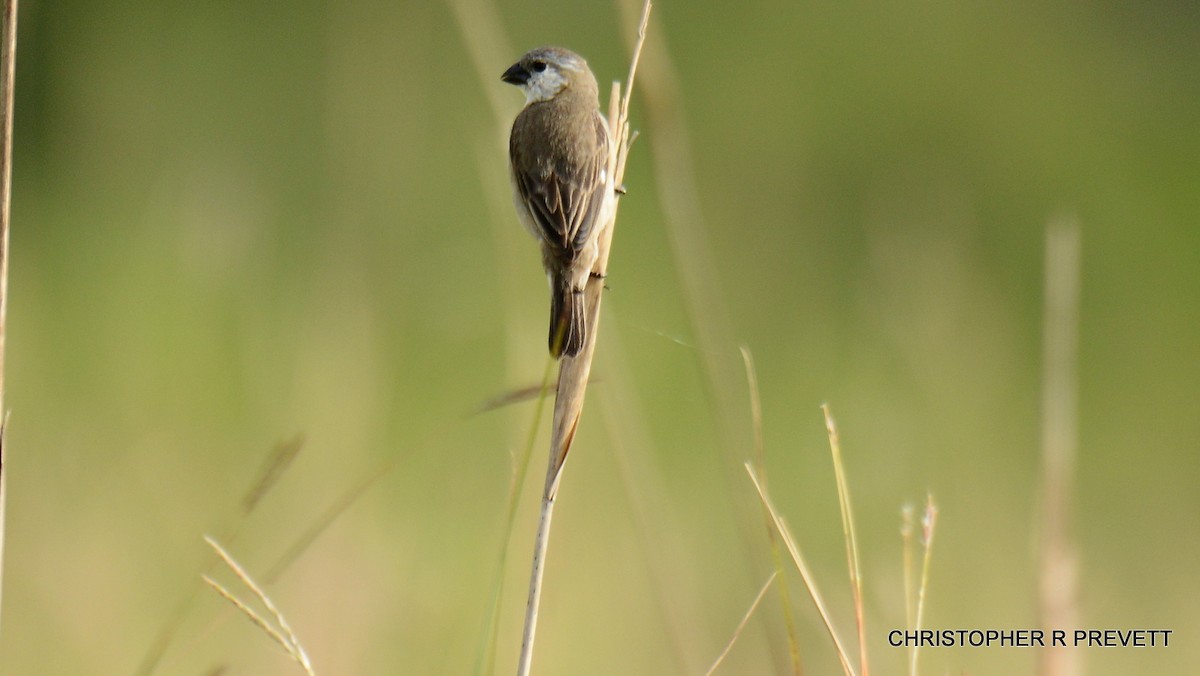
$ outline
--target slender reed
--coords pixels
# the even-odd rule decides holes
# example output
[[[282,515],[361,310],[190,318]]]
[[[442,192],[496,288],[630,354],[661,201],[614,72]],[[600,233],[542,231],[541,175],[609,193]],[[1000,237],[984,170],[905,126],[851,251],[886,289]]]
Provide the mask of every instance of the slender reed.
[[[530,672],[552,517],[562,470],[575,435],[581,414],[599,327],[601,298],[615,223],[617,210],[614,202],[611,219],[600,236],[598,257],[584,292],[589,330],[582,351],[574,358],[564,358],[561,362],[553,416],[549,458],[530,577],[530,583],[517,676],[525,676]],[[623,98],[620,83],[614,81],[610,99],[609,126],[616,141],[616,149],[609,161],[609,182],[604,189],[609,190],[615,202],[619,202],[618,188],[622,186],[626,160],[633,137],[628,124],[628,111],[651,8],[651,0],[645,0]]]
[[[914,630],[919,632],[923,626],[925,603],[929,583],[932,557],[932,548],[936,526],[938,510],[931,493],[927,497],[925,512],[922,521],[922,545],[924,549],[921,578],[917,593]],[[912,648],[910,655],[909,676],[916,676],[918,671],[919,643]]]
[[[0,591],[3,587],[3,563],[4,557],[7,468],[6,444],[7,412],[4,406],[4,366],[7,302],[12,163],[13,113],[17,16],[18,0],[5,0],[3,19],[3,42],[0,46],[0,62],[2,66],[0,96],[3,100],[3,109],[0,133],[0,224]]]
[[[783,574],[784,562],[776,531],[772,523],[771,516],[764,508],[764,512],[772,562],[778,582],[777,588],[784,617],[790,659],[792,666],[792,673],[797,676],[803,673],[799,644],[786,578]],[[767,476],[765,450],[762,429],[762,412],[757,373],[752,353],[748,347],[743,344],[740,348],[745,368],[750,398],[751,414],[755,445],[755,465],[764,490],[767,486]]]
[[[655,445],[647,430],[646,410],[633,384],[632,369],[623,346],[620,331],[606,334],[605,351],[605,386],[596,392],[600,399],[599,409],[611,457],[616,466],[633,521],[636,538],[647,571],[650,596],[659,614],[664,648],[672,656],[673,666],[662,668],[670,673],[691,674],[700,672],[695,653],[687,634],[687,627],[696,611],[684,607],[686,581],[678,575],[679,568],[689,564],[676,558],[683,548],[678,541],[681,533],[679,516],[670,500],[661,466],[653,462]]]
[[[815,607],[833,643],[841,665],[846,676],[857,676],[845,646],[835,628],[823,598],[791,532],[786,522],[774,505],[766,488],[751,463],[747,462],[745,467],[772,522],[788,550]]]
[[[827,403],[822,408],[831,450],[843,527],[843,534],[852,589],[860,651],[860,668],[863,676],[869,675],[865,623],[865,612],[863,603],[861,570],[849,491],[837,428]]]
[[[716,671],[730,652],[754,613],[760,605],[768,590],[778,576],[778,572],[772,572],[771,576],[767,579],[737,626],[732,636],[722,651],[707,671],[705,676],[712,676]]]
[[[514,472],[510,486],[508,507],[501,545],[495,569],[491,600],[473,672],[476,676],[491,675],[494,669],[495,653],[498,643],[499,624],[498,619],[500,604],[503,594],[509,549],[508,544],[515,526],[522,488],[525,483],[529,463],[543,415],[546,387],[552,368],[552,362],[548,359],[540,390],[544,394],[538,398],[533,419],[520,458],[515,461]]]
[[[911,504],[905,504],[901,509],[901,523],[900,532],[902,544],[902,560],[903,586],[905,606],[905,627],[909,630],[914,629],[915,621],[915,613],[913,553],[914,509]]]
[[[1080,287],[1080,235],[1078,222],[1070,218],[1051,223],[1046,232],[1042,418],[1042,485],[1038,577],[1039,620],[1043,629],[1072,630],[1078,626],[1078,556],[1072,540],[1073,479],[1077,449],[1077,393],[1078,311]],[[1059,646],[1049,646],[1039,652],[1038,673],[1044,676],[1075,676],[1083,672],[1081,651]]]

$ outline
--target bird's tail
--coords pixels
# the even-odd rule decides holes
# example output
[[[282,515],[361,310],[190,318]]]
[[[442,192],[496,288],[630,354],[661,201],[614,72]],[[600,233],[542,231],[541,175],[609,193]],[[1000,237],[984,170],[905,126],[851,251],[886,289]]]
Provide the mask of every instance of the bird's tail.
[[[584,344],[587,331],[585,313],[584,295],[581,289],[576,289],[568,277],[561,275],[554,275],[552,291],[551,313],[549,331],[549,351],[554,358],[575,357],[581,350]]]

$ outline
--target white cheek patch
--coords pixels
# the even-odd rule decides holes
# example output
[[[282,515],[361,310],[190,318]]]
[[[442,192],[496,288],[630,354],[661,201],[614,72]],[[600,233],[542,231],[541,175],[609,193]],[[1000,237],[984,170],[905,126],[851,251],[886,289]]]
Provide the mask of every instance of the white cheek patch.
[[[534,75],[525,86],[525,91],[527,98],[526,104],[553,99],[567,84],[567,80],[557,69],[549,69]]]

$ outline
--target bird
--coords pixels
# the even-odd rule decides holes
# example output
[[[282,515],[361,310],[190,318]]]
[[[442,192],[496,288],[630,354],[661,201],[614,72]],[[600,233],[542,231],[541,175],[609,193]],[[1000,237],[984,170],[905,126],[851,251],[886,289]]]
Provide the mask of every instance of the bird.
[[[510,176],[515,209],[522,224],[540,241],[543,265],[550,285],[551,302],[548,344],[553,358],[576,357],[585,345],[588,329],[583,292],[598,255],[598,238],[610,219],[613,191],[610,184],[609,161],[614,145],[606,118],[599,111],[598,85],[585,59],[572,51],[558,47],[539,47],[526,53],[500,76],[504,82],[518,86],[526,95],[526,103],[514,120],[509,139]]]

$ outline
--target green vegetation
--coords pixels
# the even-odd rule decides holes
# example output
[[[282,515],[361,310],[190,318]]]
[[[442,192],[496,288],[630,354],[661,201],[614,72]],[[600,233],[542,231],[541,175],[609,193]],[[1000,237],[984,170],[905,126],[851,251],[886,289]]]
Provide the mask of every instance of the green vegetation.
[[[1079,449],[1075,513],[1084,629],[1173,629],[1170,648],[1086,649],[1089,674],[1188,673],[1199,668],[1200,508],[1200,6],[1193,3],[748,3],[660,0],[638,81],[667,66],[679,89],[635,93],[630,118],[641,134],[630,157],[589,397],[559,495],[541,609],[534,674],[704,674],[774,570],[760,500],[743,467],[757,445],[739,344],[754,351],[772,503],[787,520],[841,634],[857,654],[855,610],[821,403],[835,411],[852,506],[872,673],[903,674],[910,654],[887,644],[887,630],[906,626],[899,508],[932,490],[941,513],[922,626],[954,629],[1035,628],[1045,226],[1065,214],[1082,224],[1082,275],[1079,338]],[[450,5],[433,2],[277,3],[23,2],[20,24],[6,389],[9,477],[0,674],[131,674],[213,556],[202,536],[212,532],[281,609],[319,674],[470,674],[490,609],[515,457],[525,450],[534,399],[476,414],[485,402],[542,381],[547,295],[536,246],[513,215],[495,99],[514,115],[522,101],[498,76],[527,47],[558,42],[584,54],[602,81],[626,77],[632,21],[604,2],[572,8],[524,0],[498,8],[505,51],[485,92]],[[298,673],[295,663],[219,597],[203,589],[156,673]],[[529,476],[513,530],[498,613],[497,674],[515,667],[542,474]],[[789,673],[791,661],[777,578],[716,673]],[[1033,674],[1033,649],[921,648],[922,673]],[[790,563],[783,567],[805,673],[838,673],[839,660]],[[273,445],[303,433],[303,449],[231,540],[222,537]],[[356,485],[360,495],[271,583],[271,566]],[[690,141],[690,157],[663,151],[676,138]],[[708,257],[679,253],[701,234]],[[547,443],[543,428],[532,465],[540,468]]]

